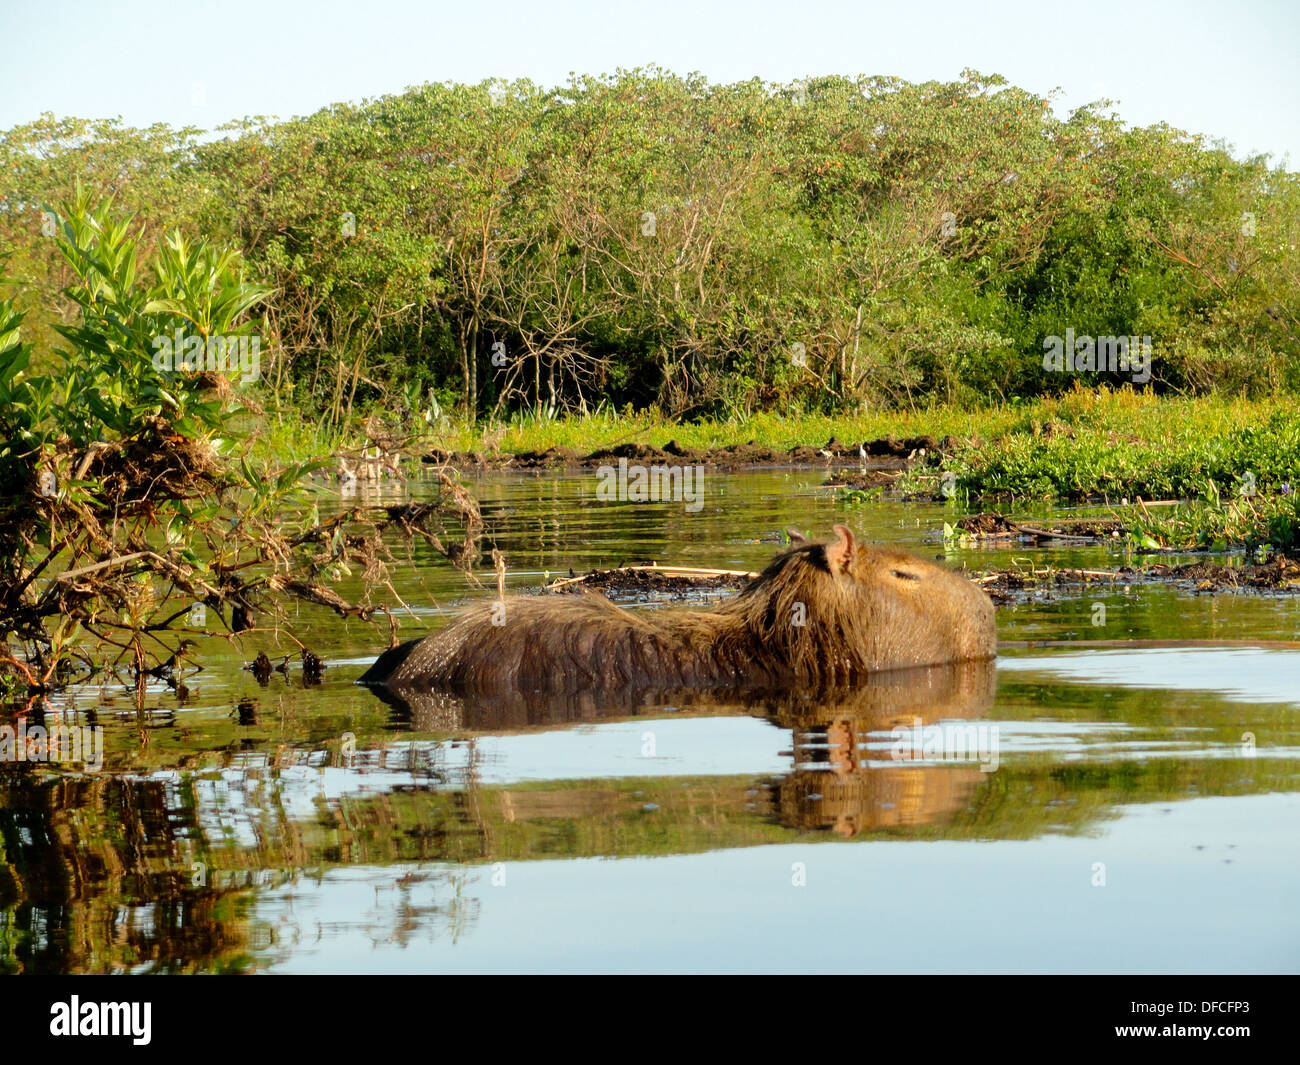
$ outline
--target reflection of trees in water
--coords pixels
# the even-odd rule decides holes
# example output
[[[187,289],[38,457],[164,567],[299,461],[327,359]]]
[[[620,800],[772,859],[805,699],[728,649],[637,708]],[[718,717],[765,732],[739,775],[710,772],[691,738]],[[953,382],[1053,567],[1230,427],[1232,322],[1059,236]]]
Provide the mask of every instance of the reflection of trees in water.
[[[369,867],[363,872],[374,893],[371,905],[342,920],[317,917],[313,911],[320,897],[309,888],[313,885],[326,894],[347,869],[333,869],[311,878],[298,877],[258,898],[258,917],[250,923],[254,934],[263,938],[256,946],[260,965],[270,965],[294,955],[309,953],[327,938],[359,932],[374,948],[411,946],[445,938],[457,944],[478,920],[481,901],[465,892],[469,877],[469,867],[443,866],[435,868],[413,868],[401,874],[400,870]]]
[[[880,676],[849,692],[748,694],[680,699],[681,713],[756,713],[793,732],[795,765],[791,773],[758,782],[752,776],[636,778],[481,784],[476,742],[368,737],[362,749],[345,753],[337,744],[225,749],[212,767],[61,777],[33,766],[0,765],[0,971],[58,972],[239,970],[261,966],[344,931],[363,933],[375,946],[403,947],[437,938],[460,941],[480,916],[473,881],[491,877],[491,863],[563,858],[673,855],[793,841],[815,831],[868,839],[1027,839],[1052,831],[1086,831],[1122,803],[1294,790],[1298,763],[1281,759],[1192,758],[1062,763],[1051,754],[1005,759],[996,773],[982,774],[971,760],[953,765],[892,763],[886,750],[890,728],[946,720],[971,723],[986,714],[994,688],[991,668],[949,668]],[[507,727],[553,728],[567,721],[629,716],[647,708],[575,702],[476,707],[441,700],[436,708],[449,732],[492,718]],[[315,906],[330,906],[331,891],[349,877],[371,885],[374,902],[334,923],[315,920]],[[418,704],[400,710],[416,721],[433,707]]]
[[[413,870],[384,885],[376,885],[376,906],[359,921],[349,924],[363,931],[374,946],[391,945],[406,947],[418,938],[422,943],[444,935],[457,943],[479,916],[481,900],[464,895],[469,873],[465,867],[451,867],[439,870]],[[425,888],[430,900],[422,903],[418,895]],[[395,904],[381,897],[393,893],[397,895]]]
[[[302,946],[303,923],[252,914],[260,898],[270,913],[289,914],[303,877],[325,876],[332,867],[416,863],[415,869],[375,877],[376,905],[345,925],[362,931],[375,944],[405,945],[432,936],[462,937],[478,917],[478,900],[467,894],[464,864],[592,854],[678,853],[777,840],[780,832],[754,804],[748,778],[645,783],[657,801],[649,804],[617,783],[481,788],[473,739],[457,743],[386,741],[346,754],[333,749],[228,750],[219,770],[62,778],[8,766],[0,777],[0,906],[4,909],[3,954],[7,967],[36,971],[187,970],[242,969]],[[690,708],[704,712],[761,712],[796,730],[833,713],[875,723],[983,689],[979,682],[931,676],[905,684],[873,684],[817,702],[802,696],[695,697]],[[466,707],[439,703],[436,726],[513,725],[518,718],[543,728],[608,712],[582,696],[570,704]],[[774,789],[774,809],[783,824],[803,828],[821,824],[825,810],[810,819],[805,808],[836,801],[810,799],[800,770]],[[330,768],[343,782],[328,802],[322,791],[322,772]],[[322,936],[340,929],[326,923],[318,927]],[[416,706],[411,716],[428,715],[429,706]]]
[[[252,915],[257,895],[278,889],[292,893],[294,882],[340,863],[384,865],[399,861],[442,859],[437,837],[420,832],[419,820],[391,809],[390,796],[353,797],[333,804],[320,800],[318,773],[315,794],[307,794],[308,777],[291,772],[271,780],[260,770],[228,770],[215,777],[161,773],[154,778],[60,778],[6,769],[0,776],[0,971],[48,972],[161,971],[241,971],[283,951],[283,928]],[[463,873],[416,871],[394,881],[398,905],[377,906],[370,919],[372,939],[404,944],[414,935],[462,935],[477,917],[476,900],[465,898]],[[412,898],[414,884],[437,889],[437,898]]]
[[[150,968],[162,971],[241,970],[251,963],[240,924],[230,920],[237,898],[233,892],[194,888],[189,870],[175,860],[183,816],[176,787],[164,781],[56,778],[18,769],[0,774],[0,904],[5,928],[0,937],[0,967],[29,972],[76,972]]]

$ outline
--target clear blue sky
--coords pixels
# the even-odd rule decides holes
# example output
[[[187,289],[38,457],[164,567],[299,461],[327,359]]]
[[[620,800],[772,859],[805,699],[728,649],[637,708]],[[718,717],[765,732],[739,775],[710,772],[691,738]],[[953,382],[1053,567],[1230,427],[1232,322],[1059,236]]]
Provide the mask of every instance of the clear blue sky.
[[[429,81],[527,77],[546,86],[562,83],[570,71],[594,74],[654,63],[679,73],[698,70],[717,82],[752,77],[783,81],[824,73],[896,75],[913,81],[956,78],[964,66],[1002,76],[1040,94],[1060,86],[1066,108],[1107,95],[1130,124],[1160,121],[1231,142],[1237,155],[1266,150],[1300,170],[1300,5],[1293,0],[1103,0],[1072,4],[1030,0],[897,0],[753,0],[749,2],[578,0],[423,2],[419,0],[322,0],[318,2],[150,0],[0,0],[0,130],[47,112],[88,117],[121,117],[130,124],[217,125],[233,117],[307,114],[329,103],[377,96]]]

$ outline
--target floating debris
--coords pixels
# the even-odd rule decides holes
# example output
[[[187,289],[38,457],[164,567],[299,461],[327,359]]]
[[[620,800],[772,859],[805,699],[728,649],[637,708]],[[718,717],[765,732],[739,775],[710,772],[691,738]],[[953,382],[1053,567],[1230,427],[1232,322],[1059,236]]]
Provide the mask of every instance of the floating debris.
[[[273,667],[269,658],[264,652],[259,652],[254,661],[251,665],[246,665],[244,669],[250,671],[259,684],[264,686],[268,684],[273,671]]]
[[[301,653],[304,685],[315,686],[320,684],[322,670],[326,668],[324,663],[316,654],[304,647]]]
[[[559,579],[547,586],[548,592],[579,593],[590,590],[610,594],[635,595],[656,594],[687,595],[710,590],[739,590],[759,575],[755,572],[687,567],[660,566],[656,562],[591,571],[583,575]]]

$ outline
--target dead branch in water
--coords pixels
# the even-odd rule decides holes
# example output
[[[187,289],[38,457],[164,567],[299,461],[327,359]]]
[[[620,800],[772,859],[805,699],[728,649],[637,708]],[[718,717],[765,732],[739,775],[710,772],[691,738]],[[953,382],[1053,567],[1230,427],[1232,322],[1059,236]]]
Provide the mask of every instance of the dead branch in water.
[[[493,561],[496,576],[498,599],[503,601],[505,597],[505,588],[506,566],[504,555],[497,548],[493,547],[491,553],[491,557]]]
[[[974,579],[976,584],[984,584],[1007,578],[1026,579],[1049,578],[1060,576],[1073,577],[1081,579],[1090,579],[1094,578],[1115,580],[1130,576],[1113,571],[1106,571],[1079,569],[1058,569],[1050,568],[1032,569],[1027,572],[1019,571],[1006,571],[989,574]]]
[[[311,464],[259,474],[243,463],[243,481],[203,442],[179,436],[163,419],[154,418],[131,440],[77,452],[67,447],[51,450],[46,461],[61,486],[74,471],[83,479],[76,489],[36,495],[2,515],[8,540],[18,545],[17,578],[0,587],[0,668],[30,690],[45,690],[66,680],[66,662],[83,655],[74,638],[78,631],[133,658],[138,673],[175,659],[181,635],[208,634],[228,639],[250,631],[286,633],[285,604],[293,600],[325,607],[341,616],[368,620],[381,607],[369,601],[373,589],[389,587],[390,542],[420,537],[471,578],[484,525],[476,499],[445,471],[438,471],[438,497],[422,503],[355,506],[324,520],[303,514],[301,488]],[[368,589],[359,602],[348,601],[331,585],[359,567]],[[187,624],[185,616],[197,607],[211,620]],[[105,637],[105,626],[121,633],[121,641]]]
[[[596,571],[586,574],[557,580],[546,586],[549,591],[585,582],[597,575],[624,573],[651,573],[668,577],[680,577],[704,580],[723,578],[734,578],[755,579],[759,574],[755,572],[704,568],[669,566],[661,566],[656,561],[648,564],[616,567],[610,570]]]

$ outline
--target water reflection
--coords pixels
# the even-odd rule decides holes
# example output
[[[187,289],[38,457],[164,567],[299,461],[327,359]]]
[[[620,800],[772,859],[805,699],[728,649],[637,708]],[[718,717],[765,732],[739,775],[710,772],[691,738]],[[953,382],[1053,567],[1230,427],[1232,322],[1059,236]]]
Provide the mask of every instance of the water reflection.
[[[453,733],[445,739],[404,738],[398,720],[354,750],[339,745],[233,744],[215,767],[184,769],[176,761],[144,771],[62,776],[38,765],[0,766],[0,967],[12,971],[225,971],[260,967],[293,957],[309,938],[361,933],[373,944],[472,940],[480,903],[465,887],[465,869],[479,865],[488,879],[502,863],[598,857],[663,857],[813,839],[898,840],[1021,839],[1094,829],[1124,804],[1297,789],[1300,762],[1293,758],[1120,761],[1094,756],[1066,764],[1009,741],[994,772],[982,771],[976,750],[925,749],[918,760],[909,738],[918,727],[969,731],[986,722],[995,705],[996,672],[988,663],[881,674],[852,691],[697,694],[668,705],[599,705],[549,697],[515,709],[456,700],[406,706],[418,733]],[[619,742],[676,727],[719,737],[757,735],[786,766],[781,772],[647,775],[633,773],[550,779],[512,772],[510,757],[491,774],[484,768],[488,749],[527,751],[527,743],[578,728],[572,743],[618,732],[628,720],[641,723]],[[316,898],[326,884],[333,902],[308,930],[290,903],[301,892]],[[255,901],[270,890],[280,902],[274,920],[259,916]],[[488,722],[504,722],[507,732],[491,732]],[[745,748],[740,764],[759,764]]]
[[[794,959],[815,940],[819,959],[837,943],[851,966],[905,928],[908,949],[934,959],[960,934],[950,923],[928,933],[934,908],[954,903],[1008,919],[975,922],[997,932],[971,967],[1044,969],[1042,946],[1079,930],[1080,950],[1121,925],[1134,944],[1185,896],[1198,957],[1223,970],[1248,957],[1260,969],[1296,964],[1294,812],[1300,802],[1300,727],[1292,683],[1300,657],[1282,653],[1040,654],[981,665],[881,674],[850,691],[738,692],[629,699],[619,693],[467,700],[424,693],[379,695],[352,683],[387,635],[327,616],[310,635],[328,667],[315,687],[295,668],[260,684],[240,668],[263,648],[212,641],[186,698],[152,684],[142,705],[129,692],[90,687],[0,715],[0,722],[103,728],[104,768],[0,761],[0,972],[233,971],[313,964],[336,971],[417,968],[435,956],[449,967],[505,967],[550,941],[545,964],[562,969],[601,943],[626,952],[640,922],[676,932],[680,953],[665,960],[629,955],[625,968],[733,968],[767,950]],[[934,553],[945,509],[882,504],[850,513],[813,487],[820,475],[781,473],[710,478],[706,509],[695,516],[670,507],[594,506],[582,478],[496,477],[476,487],[519,591],[556,572],[654,557],[703,566],[759,569],[777,549],[769,537],[789,522],[821,529],[846,519],[866,537]],[[1001,610],[998,626],[1006,639],[1096,639],[1090,600],[1108,596],[1108,638],[1292,637],[1298,619],[1292,602],[1142,589],[1045,598]],[[394,585],[418,615],[415,631],[471,593],[461,576],[417,549],[394,570]],[[1111,862],[1117,887],[1098,894],[1088,880],[1094,861]],[[1104,549],[1072,550],[1057,559],[1090,568],[1109,563]],[[1238,929],[1257,918],[1275,952],[1266,957]],[[792,892],[789,866],[814,861],[808,895]],[[1066,846],[1074,848],[1056,879],[1042,877]],[[1054,913],[1017,941],[1017,922]],[[844,892],[817,895],[833,869]],[[814,936],[818,914],[834,914],[835,928]],[[1207,927],[1227,930],[1213,951],[1204,946]],[[1161,853],[1159,868],[1133,864],[1153,848]],[[1214,813],[1251,804],[1253,820]],[[1127,851],[1111,848],[1129,825]],[[992,552],[979,565],[1011,564]]]
[[[417,688],[366,688],[419,732],[464,731],[482,732],[555,727],[662,712],[666,709],[712,714],[762,714],[790,729],[817,720],[855,719],[881,726],[927,715],[971,716],[992,704],[997,669],[993,662],[971,662],[952,665],[888,671],[872,675],[850,688],[764,690],[760,687],[713,691],[646,692],[626,689],[588,688],[576,693],[533,692],[466,696]]]

